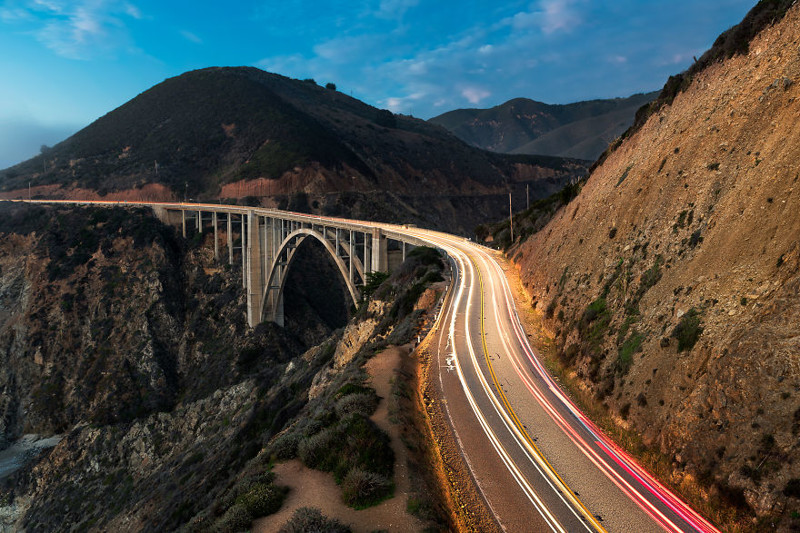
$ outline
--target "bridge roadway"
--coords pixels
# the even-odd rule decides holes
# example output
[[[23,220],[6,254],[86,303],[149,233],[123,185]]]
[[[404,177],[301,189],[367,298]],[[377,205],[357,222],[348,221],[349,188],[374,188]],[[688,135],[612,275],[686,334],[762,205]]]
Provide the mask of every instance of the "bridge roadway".
[[[478,488],[502,531],[603,532],[695,531],[716,532],[716,528],[647,473],[588,420],[548,374],[528,342],[517,315],[511,291],[493,251],[459,237],[413,227],[285,213],[302,221],[346,224],[362,231],[375,227],[396,238],[426,244],[444,250],[454,268],[454,277],[434,330],[441,391],[450,424]],[[241,212],[253,209],[224,206],[170,204],[179,208]],[[171,206],[148,204],[156,208]]]

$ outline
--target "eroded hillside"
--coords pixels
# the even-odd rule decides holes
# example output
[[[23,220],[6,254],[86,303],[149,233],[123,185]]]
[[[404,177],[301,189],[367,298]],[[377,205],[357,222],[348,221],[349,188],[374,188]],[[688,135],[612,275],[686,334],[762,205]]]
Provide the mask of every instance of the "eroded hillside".
[[[526,287],[553,334],[559,355],[586,387],[616,415],[618,423],[641,433],[645,442],[672,458],[676,485],[698,479],[707,497],[720,497],[748,512],[784,518],[784,528],[795,524],[800,502],[800,456],[797,448],[800,418],[800,86],[800,8],[792,7],[783,20],[762,32],[750,44],[748,52],[711,65],[695,75],[692,84],[630,136],[595,170],[576,199],[560,210],[549,224],[513,251]]]

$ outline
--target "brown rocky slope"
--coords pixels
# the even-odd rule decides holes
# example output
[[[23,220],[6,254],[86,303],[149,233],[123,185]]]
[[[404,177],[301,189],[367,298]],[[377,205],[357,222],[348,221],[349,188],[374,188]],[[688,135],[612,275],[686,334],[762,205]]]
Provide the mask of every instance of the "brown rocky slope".
[[[595,170],[576,199],[559,211],[548,225],[512,250],[525,285],[552,331],[559,355],[575,372],[576,377],[617,415],[617,422],[642,434],[644,442],[672,458],[676,480],[698,478],[710,499],[721,494],[748,514],[783,518],[784,527],[795,525],[800,507],[800,455],[798,448],[800,418],[800,167],[800,7],[794,6],[781,21],[761,32],[750,44],[748,52],[714,64],[696,75],[688,89],[654,114]]]

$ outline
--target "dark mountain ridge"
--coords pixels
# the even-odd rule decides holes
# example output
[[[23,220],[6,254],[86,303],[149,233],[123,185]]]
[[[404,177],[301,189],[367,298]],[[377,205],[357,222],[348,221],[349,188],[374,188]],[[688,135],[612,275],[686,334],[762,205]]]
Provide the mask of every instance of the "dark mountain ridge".
[[[469,144],[487,150],[504,153],[537,154],[595,160],[611,141],[626,130],[633,122],[636,111],[643,105],[653,100],[659,93],[634,94],[627,98],[601,99],[565,104],[548,104],[524,98],[516,98],[489,109],[458,109],[432,118],[429,122],[441,125]]]
[[[472,229],[484,215],[499,214],[510,190],[520,202],[528,185],[534,197],[547,195],[585,172],[587,162],[554,158],[499,155],[470,147],[442,128],[414,118],[377,109],[337,91],[249,67],[213,68],[188,72],[158,84],[37,157],[0,172],[0,189],[5,197],[27,197],[29,192],[46,197],[95,197],[161,200],[187,197],[204,199],[258,197],[258,204],[291,207],[293,195],[306,195],[294,207],[321,212],[341,211],[342,201],[353,216],[389,216],[455,230]],[[386,203],[386,193],[403,201]],[[342,200],[344,193],[356,194],[357,199]],[[441,213],[452,213],[443,220]]]

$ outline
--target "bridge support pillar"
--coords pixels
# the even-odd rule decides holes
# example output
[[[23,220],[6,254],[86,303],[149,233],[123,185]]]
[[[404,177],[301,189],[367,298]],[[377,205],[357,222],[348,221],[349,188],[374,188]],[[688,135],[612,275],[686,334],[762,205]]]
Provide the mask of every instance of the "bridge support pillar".
[[[248,241],[246,233],[246,215],[242,213],[241,218],[241,229],[240,233],[241,237],[241,246],[242,268],[242,274],[243,288],[247,289],[248,285],[247,268],[247,241]]]
[[[229,261],[229,265],[233,265],[233,249],[232,226],[232,216],[230,212],[227,215],[227,238]]]
[[[181,210],[182,220],[182,235],[185,240],[186,237],[186,212],[185,210]]]
[[[197,227],[198,233],[202,233],[202,211],[197,210]]]
[[[363,263],[362,261],[365,276],[364,285],[367,283],[366,274],[373,272],[372,268],[373,264],[372,259],[372,243],[370,237],[368,233],[363,233],[363,252],[364,250],[363,259]]]
[[[264,284],[262,272],[262,262],[263,258],[261,250],[261,240],[259,218],[251,209],[247,216],[247,245],[246,249],[247,301],[248,324],[254,328],[260,321],[261,300],[264,289]]]
[[[219,253],[218,230],[218,215],[216,211],[212,213],[213,219],[213,227],[214,249],[214,258],[217,262],[219,258]]]
[[[349,277],[349,281],[351,285],[354,284],[354,262],[355,246],[354,231],[350,230],[348,259]]]
[[[371,270],[374,272],[388,272],[388,245],[386,236],[382,233],[380,229],[374,229],[372,233],[372,266]]]

